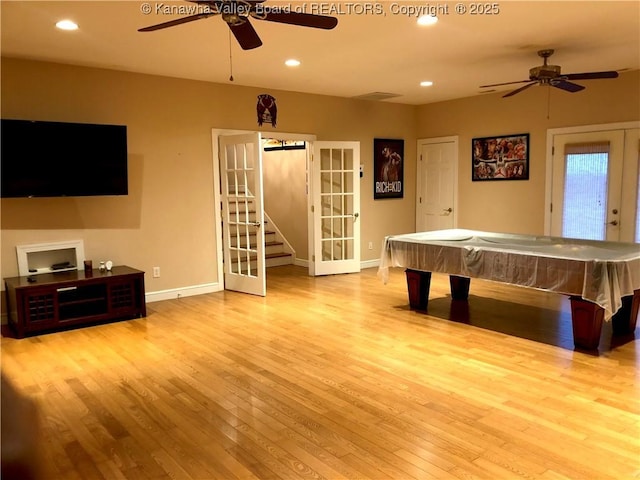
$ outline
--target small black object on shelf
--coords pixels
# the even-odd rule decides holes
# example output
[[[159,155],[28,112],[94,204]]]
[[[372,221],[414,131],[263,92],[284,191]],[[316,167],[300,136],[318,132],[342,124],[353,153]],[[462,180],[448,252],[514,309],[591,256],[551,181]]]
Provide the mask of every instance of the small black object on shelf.
[[[51,265],[51,270],[58,270],[63,269],[70,268],[73,266],[69,263],[71,262],[65,261],[67,262],[62,262]]]

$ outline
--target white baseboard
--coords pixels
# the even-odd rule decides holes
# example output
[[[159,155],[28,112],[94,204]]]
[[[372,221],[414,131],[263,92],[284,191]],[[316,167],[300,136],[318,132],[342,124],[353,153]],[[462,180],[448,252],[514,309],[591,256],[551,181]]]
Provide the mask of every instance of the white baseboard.
[[[145,299],[146,303],[165,300],[210,293],[218,292],[224,290],[224,285],[220,283],[211,283],[209,284],[197,285],[165,290],[145,293]]]
[[[371,268],[378,267],[380,263],[380,259],[372,259],[374,260],[362,261],[360,265],[361,269]],[[304,259],[300,259],[296,258],[294,262],[294,265],[303,267],[308,268],[309,266],[309,261]]]
[[[362,261],[361,264],[361,269],[379,267],[380,263],[380,259],[372,259],[374,260]]]
[[[265,260],[265,266],[266,268],[279,266],[289,265],[293,263],[292,258],[291,256],[285,256],[281,257],[269,258]]]
[[[198,285],[172,289],[153,292],[146,292],[145,297],[146,303],[197,295],[222,291],[224,290],[224,285],[221,283],[209,283],[211,284]],[[361,262],[361,269],[378,267],[380,262],[379,259],[375,259]],[[308,260],[296,258],[294,262],[295,265],[308,268],[309,264]]]
[[[303,267],[308,268],[309,264],[309,261],[305,259],[294,258],[294,265]]]

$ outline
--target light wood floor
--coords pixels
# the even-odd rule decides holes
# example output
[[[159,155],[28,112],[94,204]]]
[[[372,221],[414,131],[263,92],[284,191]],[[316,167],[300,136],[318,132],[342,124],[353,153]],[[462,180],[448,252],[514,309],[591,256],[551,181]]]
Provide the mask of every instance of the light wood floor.
[[[472,281],[468,313],[450,305],[447,276],[433,276],[429,314],[409,311],[404,273],[396,268],[385,286],[371,268],[359,274],[310,278],[302,268],[289,266],[269,269],[267,298],[224,292],[151,303],[146,318],[20,339],[2,338],[2,371],[19,390],[35,398],[40,406],[43,428],[42,449],[47,479],[278,479],[282,478],[325,479],[609,479],[640,478],[640,433],[639,342],[632,337],[611,342],[610,329],[605,328],[599,354],[573,351],[568,303],[561,296],[482,281]],[[448,320],[466,314],[472,325]]]

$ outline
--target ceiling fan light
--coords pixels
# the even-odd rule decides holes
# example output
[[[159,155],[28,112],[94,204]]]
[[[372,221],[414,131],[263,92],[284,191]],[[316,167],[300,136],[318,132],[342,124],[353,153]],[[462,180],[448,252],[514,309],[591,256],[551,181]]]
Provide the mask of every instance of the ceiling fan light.
[[[285,61],[285,65],[289,67],[296,67],[300,65],[302,63],[298,60],[294,59],[289,59]]]
[[[417,23],[422,26],[425,26],[432,25],[438,22],[438,17],[434,15],[420,15],[422,16],[418,17]]]
[[[74,22],[73,21],[68,19],[63,19],[65,20],[61,20],[56,23],[56,27],[62,30],[71,31],[77,30],[78,29],[78,25]]]
[[[420,84],[421,87],[429,87],[433,85],[433,82],[431,81],[421,81]]]

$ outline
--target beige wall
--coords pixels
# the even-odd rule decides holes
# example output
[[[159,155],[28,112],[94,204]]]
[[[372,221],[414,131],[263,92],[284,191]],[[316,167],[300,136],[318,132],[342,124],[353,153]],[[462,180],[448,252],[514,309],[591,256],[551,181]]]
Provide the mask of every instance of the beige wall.
[[[128,126],[130,174],[130,194],[126,197],[34,199],[1,199],[1,273],[3,277],[18,275],[15,245],[83,238],[87,257],[96,261],[108,259],[150,272],[153,266],[160,266],[162,274],[157,280],[146,275],[148,293],[218,282],[217,275],[213,194],[212,128],[256,130],[255,100],[261,89],[13,59],[2,59],[1,117],[123,124]],[[269,90],[278,100],[279,114],[277,132],[315,134],[319,140],[355,140],[361,142],[361,158],[365,171],[361,181],[362,261],[378,259],[384,235],[411,232],[415,227],[416,139],[459,134],[459,227],[530,233],[543,233],[546,131],[550,128],[640,120],[640,77],[638,71],[625,73],[617,80],[588,81],[586,90],[572,95],[552,88],[547,119],[547,93],[545,88],[533,88],[507,100],[493,94],[415,107],[381,102],[371,102]],[[531,170],[529,182],[471,182],[470,142],[472,137],[527,132],[531,134]],[[373,138],[404,138],[405,142],[405,198],[373,201]],[[262,131],[274,131],[269,124]],[[375,249],[366,249],[370,240]]]
[[[544,211],[546,163],[546,137],[548,129],[564,127],[613,123],[640,120],[640,72],[623,72],[617,80],[594,80],[579,82],[588,88],[578,93],[570,94],[555,88],[535,87],[509,98],[502,98],[503,92],[420,106],[418,110],[417,138],[428,138],[455,135],[459,135],[458,227],[491,231],[538,234],[544,234]],[[518,133],[530,133],[530,181],[471,182],[471,138]]]
[[[1,117],[120,124],[127,124],[130,168],[130,196],[118,198],[1,199],[1,275],[5,277],[18,275],[15,245],[80,238],[84,240],[86,256],[95,261],[108,259],[150,272],[153,266],[161,266],[161,278],[146,277],[148,293],[218,282],[216,261],[211,128],[256,130],[256,95],[270,92],[278,101],[278,132],[315,134],[319,140],[354,140],[360,142],[365,174],[361,184],[362,260],[378,259],[383,235],[413,231],[415,222],[415,189],[416,107],[322,96],[209,83],[115,71],[2,58]],[[408,160],[405,172],[406,191],[403,199],[373,201],[372,176],[373,137],[405,138],[405,156]],[[261,129],[270,133],[274,129],[267,124]],[[373,251],[366,248],[369,240],[375,244]]]
[[[295,251],[297,259],[309,260],[308,249],[308,230],[306,184],[306,150],[282,150],[280,151],[264,151],[263,158],[264,209]]]

